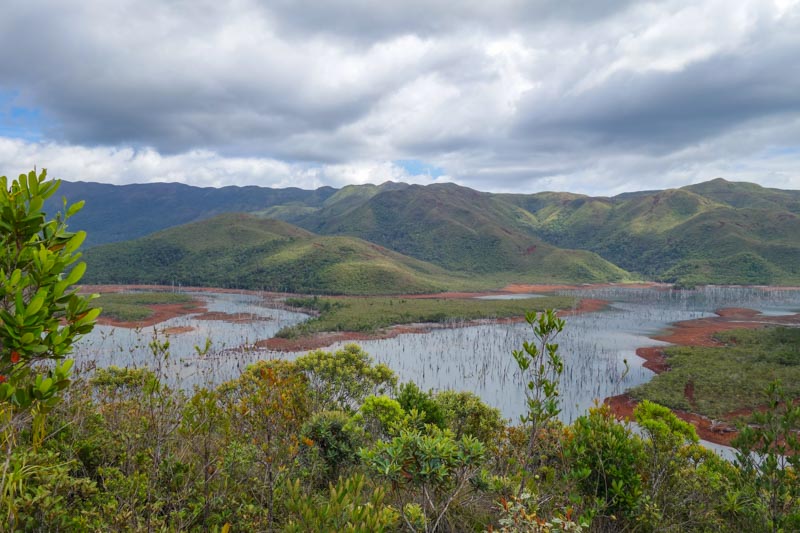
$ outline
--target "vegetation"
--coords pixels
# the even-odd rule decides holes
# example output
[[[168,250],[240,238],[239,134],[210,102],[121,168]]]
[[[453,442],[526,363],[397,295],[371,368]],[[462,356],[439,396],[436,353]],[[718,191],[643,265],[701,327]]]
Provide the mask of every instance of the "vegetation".
[[[729,182],[718,178],[710,182],[677,189],[625,194],[610,199],[555,193],[540,193],[532,195],[505,195],[505,199],[529,211],[537,235],[557,246],[591,250],[620,267],[649,278],[689,285],[713,283],[720,284],[798,284],[800,276],[796,259],[800,253],[800,192],[761,188],[754,184]]]
[[[287,304],[320,312],[319,316],[297,325],[280,330],[276,336],[287,338],[310,335],[318,332],[339,331],[372,332],[394,325],[418,323],[441,323],[449,321],[515,317],[523,315],[530,309],[541,310],[549,308],[567,309],[575,305],[575,298],[558,296],[526,299],[504,300],[370,297],[348,298],[322,298],[286,299]]]
[[[71,201],[84,200],[87,206],[72,220],[72,226],[85,230],[88,234],[85,245],[89,247],[107,243],[135,239],[174,226],[210,218],[224,213],[268,211],[273,208],[280,209],[285,213],[298,206],[315,211],[337,190],[330,187],[322,187],[312,191],[295,188],[275,189],[255,186],[211,188],[193,186],[177,183],[160,183],[117,185],[98,183],[64,181],[60,188],[60,193]],[[45,211],[54,212],[61,208],[60,197],[45,201]]]
[[[91,268],[85,281],[93,283],[135,283],[229,287],[287,292],[350,294],[382,294],[434,292],[475,283],[462,276],[451,275],[439,267],[396,253],[359,239],[344,237],[321,237],[284,222],[240,214],[228,214],[199,222],[166,230],[138,240],[95,247],[87,252],[86,259]]]
[[[34,456],[48,433],[45,416],[56,406],[59,396],[69,385],[72,360],[65,359],[78,339],[92,329],[101,309],[88,306],[92,297],[81,297],[73,287],[85,272],[86,264],[75,262],[81,257],[77,250],[85,237],[83,232],[73,233],[67,231],[66,220],[81,209],[81,203],[68,206],[54,219],[48,221],[43,210],[44,201],[56,192],[60,182],[46,180],[46,170],[38,174],[33,171],[10,182],[5,176],[0,177],[0,328],[0,445],[3,456],[0,468],[0,512],[6,515],[2,520],[14,530],[25,524],[24,503],[20,502],[28,481],[46,477],[49,469],[66,471],[55,455]],[[47,501],[45,493],[38,495],[45,505]],[[19,447],[25,440],[29,446]]]
[[[718,333],[715,337],[726,346],[718,347],[689,347],[675,346],[664,349],[671,370],[656,376],[649,382],[632,390],[631,394],[638,399],[648,399],[674,409],[683,409],[718,419],[740,410],[757,408],[764,403],[763,393],[772,382],[779,378],[784,384],[785,392],[791,397],[800,397],[800,328],[773,327],[759,330],[735,330]]]
[[[194,301],[191,296],[179,293],[159,292],[133,292],[131,293],[108,293],[100,295],[97,299],[97,304],[103,307],[103,317],[125,322],[145,320],[154,314],[151,305],[176,304],[183,304],[188,308],[194,307]]]
[[[171,227],[233,211],[250,211],[260,216],[280,219],[321,234],[357,237],[454,272],[470,272],[466,285],[478,275],[483,286],[522,280],[581,283],[644,278],[680,283],[685,286],[708,283],[769,284],[799,284],[800,278],[796,257],[800,254],[800,193],[717,179],[679,189],[628,193],[611,198],[549,192],[528,195],[482,193],[452,184],[421,186],[390,183],[308,191],[251,187],[210,190],[175,184],[134,185],[121,187],[97,184],[65,184],[68,197],[89,199],[89,207],[77,217],[76,224],[92,236],[92,244],[128,240]],[[175,279],[191,279],[193,283],[263,287],[322,287],[325,292],[359,292],[356,283],[390,286],[399,274],[387,266],[379,276],[351,266],[336,274],[315,277],[299,268],[297,278],[289,278],[273,266],[238,277],[230,273],[231,261],[198,270],[186,265],[174,272],[186,239],[168,233],[162,240],[111,249],[125,259],[132,255],[145,261],[154,280],[171,283]],[[136,279],[136,271],[108,261],[97,264],[120,279]],[[428,288],[465,286],[464,278],[453,280],[425,280]],[[343,259],[338,251],[333,259],[314,258],[316,270]],[[349,276],[355,280],[352,287],[341,281]],[[200,265],[213,259],[199,254]],[[176,247],[169,241],[173,237],[182,243]]]
[[[358,237],[454,271],[484,274],[511,273],[538,281],[583,282],[620,281],[629,278],[627,273],[592,253],[573,250],[560,250],[544,242],[533,233],[529,213],[492,195],[451,184],[384,188],[374,194],[348,195],[346,204],[342,201],[334,203],[338,195],[333,196],[322,209],[296,223],[313,231],[325,234],[346,235]]]
[[[475,396],[454,391],[424,392],[411,382],[396,390],[397,377],[354,344],[336,352],[316,351],[294,360],[260,361],[221,386],[168,384],[169,341],[154,334],[148,368],[104,368],[68,379],[69,366],[58,362],[47,370],[35,366],[63,358],[78,336],[90,330],[98,311],[69,287],[80,278],[80,265],[64,276],[64,267],[76,261],[80,236],[67,234],[61,220],[45,222],[38,197],[55,189],[33,173],[11,184],[0,199],[0,221],[4,226],[0,343],[2,438],[4,458],[0,488],[1,529],[15,531],[482,531],[527,532],[584,531],[792,531],[800,525],[797,427],[800,410],[776,383],[767,388],[766,407],[740,435],[738,461],[730,463],[698,445],[695,431],[665,407],[644,400],[634,412],[641,434],[615,419],[607,406],[596,407],[567,427],[553,417],[559,410],[558,377],[563,369],[554,336],[566,326],[551,310],[527,317],[534,338],[512,355],[529,382],[528,412],[519,425],[508,423]],[[792,331],[775,330],[767,342],[778,354],[768,362],[793,367],[797,353],[781,347],[798,343]]]
[[[167,345],[154,339],[152,370],[109,368],[76,380],[48,416],[41,445],[33,448],[30,433],[20,426],[10,458],[11,470],[32,472],[15,485],[14,499],[19,529],[99,530],[468,531],[718,531],[793,530],[800,518],[794,463],[781,464],[781,471],[768,468],[769,462],[730,463],[697,445],[694,431],[665,408],[644,401],[635,413],[642,435],[614,419],[607,407],[593,409],[569,427],[551,419],[536,432],[536,462],[527,461],[529,425],[509,425],[476,397],[468,395],[470,407],[457,405],[462,393],[447,391],[418,395],[412,403],[436,407],[443,426],[427,425],[415,406],[408,411],[374,385],[394,381],[354,345],[338,353],[318,353],[312,358],[359,360],[359,365],[344,364],[333,373],[302,370],[310,362],[264,361],[250,367],[241,377],[215,388],[199,387],[190,392],[164,385],[160,362],[169,357]],[[749,435],[741,456],[775,453],[769,442]],[[317,391],[351,390],[345,403],[328,394],[311,393],[313,382]],[[776,403],[768,415],[781,421],[781,406]]]

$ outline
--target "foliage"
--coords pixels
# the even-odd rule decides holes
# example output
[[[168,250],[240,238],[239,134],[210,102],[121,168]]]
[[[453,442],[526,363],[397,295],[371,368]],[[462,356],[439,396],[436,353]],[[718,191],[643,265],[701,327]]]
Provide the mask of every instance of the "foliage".
[[[369,471],[381,479],[389,481],[394,488],[404,488],[413,499],[404,503],[417,503],[425,514],[426,531],[436,531],[453,503],[471,488],[471,484],[487,454],[485,448],[478,440],[468,436],[456,440],[451,433],[428,426],[427,435],[415,430],[404,430],[389,442],[378,442],[370,449],[361,450],[361,456]],[[410,528],[413,516],[406,513],[413,508],[404,507],[403,516]]]
[[[316,477],[326,482],[331,482],[340,476],[341,470],[356,463],[358,458],[357,454],[362,439],[360,434],[351,422],[349,414],[340,411],[325,411],[314,414],[303,426],[300,434],[304,443],[303,453],[308,463],[318,463],[322,470]]]
[[[495,530],[499,533],[557,533],[580,532],[585,530],[584,524],[573,522],[569,510],[564,517],[556,517],[546,520],[538,516],[535,510],[531,511],[527,509],[528,500],[532,498],[530,494],[524,493],[519,497],[514,496],[510,500],[502,499],[500,503],[501,515],[498,521],[501,527]]]
[[[405,412],[398,401],[385,395],[371,395],[366,397],[354,419],[362,424],[368,437],[375,439],[388,437],[392,433],[393,428],[401,424],[405,416]]]
[[[294,364],[283,361],[264,361],[252,366],[238,379],[222,387],[223,400],[232,416],[232,430],[240,441],[252,446],[258,468],[245,470],[238,481],[247,484],[257,502],[267,510],[266,521],[260,526],[272,530],[276,517],[274,498],[275,489],[285,477],[285,467],[291,463],[299,451],[299,438],[302,425],[308,415],[308,385],[306,377]]]
[[[800,482],[797,475],[800,470],[800,437],[797,432],[800,427],[800,407],[791,396],[785,394],[779,382],[772,382],[766,390],[767,407],[763,412],[757,411],[752,414],[751,423],[740,427],[740,433],[733,443],[737,450],[737,462],[745,485],[752,488],[756,499],[760,504],[765,520],[771,531],[787,531],[800,529]]]
[[[296,367],[307,375],[310,398],[313,404],[318,410],[355,410],[368,395],[381,394],[392,391],[397,381],[395,373],[384,364],[373,365],[371,357],[357,345],[352,343],[335,352],[314,351],[297,358],[295,362]]]
[[[434,400],[441,410],[446,426],[454,433],[456,440],[463,435],[469,435],[476,438],[488,446],[492,446],[499,435],[505,427],[505,422],[499,410],[488,405],[473,392],[446,390],[436,393]]]
[[[549,308],[564,309],[573,307],[577,302],[573,297],[551,296],[537,298],[510,300],[481,300],[473,298],[456,299],[424,298],[399,298],[370,296],[361,298],[332,297],[319,299],[320,315],[308,321],[279,331],[275,336],[284,337],[296,337],[326,331],[360,331],[371,332],[394,325],[417,323],[442,323],[489,318],[503,318],[520,316],[531,310],[543,310]]]
[[[527,454],[527,469],[532,469],[538,432],[560,413],[558,393],[559,380],[563,370],[563,362],[558,352],[558,344],[552,342],[563,329],[565,322],[556,316],[555,311],[551,309],[538,314],[529,312],[524,317],[533,330],[534,342],[524,341],[522,350],[514,350],[512,353],[526,383],[526,414],[521,417],[521,422],[528,425],[529,436]],[[526,477],[524,472],[518,493],[520,496],[525,488]]]
[[[59,181],[46,181],[46,170],[38,174],[31,172],[9,183],[5,176],[0,177],[0,292],[0,400],[24,409],[34,402],[46,402],[67,386],[69,365],[58,365],[44,375],[30,370],[35,363],[48,360],[61,360],[70,352],[73,342],[91,330],[101,310],[89,308],[90,297],[83,297],[70,287],[80,280],[86,269],[85,263],[74,263],[81,257],[77,250],[86,236],[84,232],[71,233],[66,230],[66,220],[82,208],[82,202],[64,208],[66,212],[49,221],[42,210],[44,201],[56,192]]]
[[[440,428],[445,428],[445,419],[440,406],[434,399],[430,392],[424,392],[413,382],[408,382],[401,385],[397,400],[404,412],[409,413],[413,411],[419,413],[420,421],[426,424],[430,424]]]
[[[633,434],[630,429],[615,420],[609,408],[606,405],[590,409],[589,414],[579,417],[572,426],[573,436],[567,444],[566,452],[570,459],[571,468],[569,475],[579,482],[582,491],[588,498],[588,514],[601,521],[629,520],[633,519],[643,496],[642,466],[645,460],[645,450],[642,440]]]
[[[734,411],[755,408],[763,402],[763,392],[775,379],[781,379],[785,385],[786,393],[793,397],[800,397],[800,328],[771,327],[757,330],[732,330],[715,334],[716,339],[725,344],[720,347],[687,347],[677,346],[664,348],[671,370],[653,377],[651,381],[632,390],[631,394],[638,399],[648,399],[671,408],[687,410],[715,418],[721,418]],[[693,388],[692,399],[688,398],[685,392],[689,382]]]
[[[394,530],[399,524],[400,518],[397,510],[384,504],[385,492],[382,488],[378,487],[369,492],[365,476],[357,474],[348,478],[340,479],[336,485],[330,484],[327,497],[317,497],[304,494],[299,479],[289,485],[287,507],[290,514],[290,520],[284,529],[285,533],[319,531],[332,531],[350,533],[376,533]]]
[[[42,469],[25,466],[15,468],[16,461],[27,456],[14,453],[19,437],[26,428],[35,451],[45,438],[45,415],[56,405],[60,394],[69,384],[72,360],[65,360],[78,338],[92,330],[100,309],[89,307],[91,297],[80,296],[72,287],[84,274],[87,265],[76,262],[80,257],[78,250],[85,237],[85,232],[67,232],[66,220],[81,209],[82,202],[68,206],[64,203],[64,211],[49,221],[43,210],[44,202],[58,190],[59,181],[48,181],[44,170],[38,175],[33,171],[10,182],[5,176],[0,177],[0,443],[5,453],[5,460],[0,468],[0,500],[12,528],[16,527],[24,503],[15,497],[25,493],[26,485]]]

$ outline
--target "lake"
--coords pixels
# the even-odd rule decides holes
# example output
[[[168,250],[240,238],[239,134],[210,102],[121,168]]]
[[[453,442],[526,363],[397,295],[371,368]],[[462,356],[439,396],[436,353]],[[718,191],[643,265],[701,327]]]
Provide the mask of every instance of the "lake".
[[[634,353],[638,347],[667,344],[647,338],[677,321],[712,316],[714,310],[723,307],[747,307],[772,315],[786,314],[800,310],[800,291],[711,287],[690,291],[678,291],[650,288],[609,287],[564,291],[559,294],[610,300],[611,304],[606,310],[567,317],[565,330],[555,339],[566,364],[560,387],[562,399],[562,421],[571,422],[597,400],[618,394],[651,378],[653,374]],[[169,342],[169,356],[163,364],[164,371],[173,385],[190,388],[194,385],[214,385],[235,377],[249,364],[260,359],[295,358],[299,353],[272,352],[254,348],[256,341],[272,337],[280,328],[307,320],[308,315],[275,308],[272,302],[255,294],[189,293],[204,301],[210,312],[253,314],[259,319],[240,324],[217,320],[198,320],[195,315],[178,317],[143,330],[99,326],[77,344],[74,356],[76,363],[136,367],[152,365],[154,360],[151,344],[154,337]],[[511,353],[532,337],[528,324],[487,323],[467,326],[454,322],[426,333],[404,334],[388,339],[358,342],[378,362],[385,363],[397,373],[401,381],[413,380],[424,389],[452,389],[473,391],[514,421],[525,411],[524,386]],[[165,329],[194,328],[186,333],[166,334]],[[343,345],[338,342],[325,350],[335,350]]]

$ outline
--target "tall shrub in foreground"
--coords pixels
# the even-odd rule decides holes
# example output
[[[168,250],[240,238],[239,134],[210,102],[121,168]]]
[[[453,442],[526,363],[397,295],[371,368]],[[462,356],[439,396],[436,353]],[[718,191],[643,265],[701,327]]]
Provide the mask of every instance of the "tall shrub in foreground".
[[[57,191],[60,181],[48,181],[45,170],[38,174],[33,171],[10,182],[5,176],[0,177],[0,442],[5,452],[5,460],[0,469],[0,497],[11,524],[16,520],[14,497],[24,486],[24,481],[14,476],[11,466],[19,429],[31,426],[32,443],[36,448],[44,437],[44,416],[57,400],[59,392],[68,386],[72,361],[65,359],[77,338],[91,331],[101,310],[89,308],[91,297],[82,297],[72,286],[80,280],[86,268],[85,263],[76,263],[80,256],[78,250],[85,237],[85,232],[67,232],[66,220],[81,209],[83,202],[68,206],[64,202],[64,212],[49,220],[43,210],[44,202]]]

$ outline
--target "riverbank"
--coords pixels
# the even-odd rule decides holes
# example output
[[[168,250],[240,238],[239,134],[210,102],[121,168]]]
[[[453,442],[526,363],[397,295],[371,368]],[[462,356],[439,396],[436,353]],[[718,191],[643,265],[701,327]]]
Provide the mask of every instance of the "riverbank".
[[[717,316],[679,322],[670,327],[668,331],[651,338],[680,346],[695,347],[720,347],[724,345],[714,338],[717,333],[737,329],[755,329],[770,326],[800,326],[800,313],[780,316],[761,315],[757,310],[742,308],[725,308],[717,311]],[[753,409],[737,409],[715,419],[685,410],[673,410],[678,417],[693,424],[702,439],[721,445],[729,445],[736,435],[735,421],[752,413]],[[662,347],[643,347],[636,350],[637,355],[645,360],[644,366],[657,374],[669,371],[670,367]],[[631,418],[638,402],[627,393],[617,396],[606,398],[605,401],[619,419]],[[694,404],[694,383],[689,379],[683,386],[683,394],[689,404]]]

